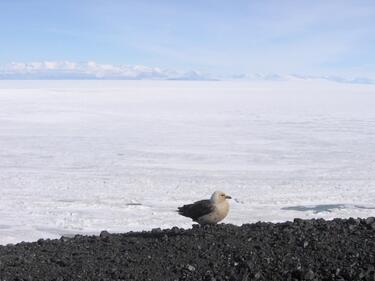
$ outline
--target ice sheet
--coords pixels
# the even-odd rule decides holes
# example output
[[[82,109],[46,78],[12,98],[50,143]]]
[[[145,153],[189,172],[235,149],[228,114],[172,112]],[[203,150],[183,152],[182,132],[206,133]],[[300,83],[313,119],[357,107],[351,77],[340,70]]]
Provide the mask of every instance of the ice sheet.
[[[262,82],[134,81],[0,81],[0,244],[32,241],[42,238],[57,238],[63,235],[96,234],[105,229],[111,232],[146,230],[158,227],[191,227],[191,222],[174,211],[179,205],[208,197],[214,190],[222,190],[232,195],[231,212],[224,222],[238,224],[259,221],[285,221],[296,217],[307,218],[362,217],[375,216],[375,86],[341,84],[324,81],[295,81]]]

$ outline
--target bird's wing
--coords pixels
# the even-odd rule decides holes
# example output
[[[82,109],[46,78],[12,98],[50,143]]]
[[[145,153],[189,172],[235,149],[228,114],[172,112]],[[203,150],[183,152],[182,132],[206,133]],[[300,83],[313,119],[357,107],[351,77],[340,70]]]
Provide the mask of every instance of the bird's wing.
[[[192,204],[188,204],[178,208],[178,212],[180,215],[192,218],[194,221],[198,219],[200,217],[210,213],[214,210],[214,206],[210,200],[202,200],[195,202]]]

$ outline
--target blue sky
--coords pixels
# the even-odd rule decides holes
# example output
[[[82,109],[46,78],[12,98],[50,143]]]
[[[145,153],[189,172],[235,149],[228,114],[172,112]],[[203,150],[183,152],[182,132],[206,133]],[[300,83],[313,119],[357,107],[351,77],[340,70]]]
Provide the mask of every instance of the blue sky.
[[[249,1],[193,0],[185,1],[151,0],[147,1],[107,0],[98,1],[94,0],[57,1],[53,0],[0,0],[0,65],[15,62],[58,61],[95,61],[102,64],[142,65],[179,70],[198,70],[204,72],[224,75],[242,73],[291,73],[307,75],[328,75],[364,77],[375,77],[375,1],[367,0],[278,1]]]

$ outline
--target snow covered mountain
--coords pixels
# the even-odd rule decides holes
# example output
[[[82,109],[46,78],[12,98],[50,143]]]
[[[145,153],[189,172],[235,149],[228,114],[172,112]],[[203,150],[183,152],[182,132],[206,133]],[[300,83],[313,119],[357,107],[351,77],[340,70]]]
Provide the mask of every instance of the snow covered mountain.
[[[42,62],[20,63],[12,63],[4,65],[0,65],[0,79],[70,79],[74,80],[79,79],[107,79],[130,80],[143,80],[147,79],[164,80],[209,80],[211,78],[196,71],[182,72],[171,70],[162,69],[157,67],[151,67],[140,65],[128,65],[100,64],[93,61],[85,62],[55,61],[44,61]]]
[[[83,62],[59,61],[43,61],[41,62],[29,62],[31,63],[16,62],[8,64],[0,65],[0,80],[21,80],[25,79],[58,80],[122,80],[198,80],[202,81],[207,80],[233,80],[256,81],[282,81],[305,80],[324,80],[342,83],[367,84],[375,84],[375,78],[363,77],[343,77],[336,75],[312,75],[290,74],[268,73],[248,73],[228,75],[215,75],[194,70],[188,71],[180,71],[140,65],[110,64],[101,64],[93,61]]]

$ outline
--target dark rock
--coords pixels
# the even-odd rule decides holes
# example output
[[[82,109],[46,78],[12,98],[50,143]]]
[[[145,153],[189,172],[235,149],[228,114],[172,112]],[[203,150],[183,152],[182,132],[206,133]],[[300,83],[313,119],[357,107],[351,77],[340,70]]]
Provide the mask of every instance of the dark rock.
[[[313,280],[315,276],[315,274],[310,268],[306,273],[304,277],[306,280]]]
[[[153,233],[161,233],[162,232],[161,228],[154,228],[150,231]]]
[[[72,238],[64,236],[63,235],[60,239],[60,241],[65,242],[69,242]]]
[[[195,271],[195,267],[189,264],[187,264],[186,267],[186,269],[192,272]]]
[[[374,217],[370,217],[366,219],[365,218],[365,223],[368,225],[370,225],[375,222],[375,218]]]
[[[102,231],[101,231],[99,236],[102,238],[109,238],[110,237],[110,233],[108,231],[104,230]]]

